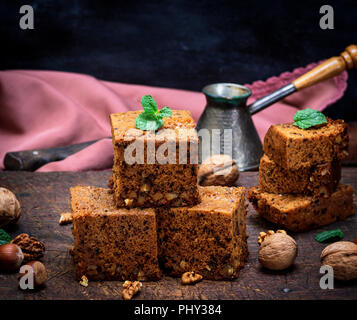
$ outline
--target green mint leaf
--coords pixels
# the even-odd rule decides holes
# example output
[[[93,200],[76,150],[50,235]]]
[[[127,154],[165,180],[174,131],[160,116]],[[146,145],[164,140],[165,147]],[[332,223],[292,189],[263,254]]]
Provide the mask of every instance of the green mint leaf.
[[[11,236],[8,234],[2,229],[0,229],[0,245],[2,245],[8,243],[12,240]]]
[[[327,120],[324,114],[317,110],[315,110],[307,108],[307,109],[297,111],[294,116],[293,118],[294,122],[293,124],[298,127],[302,129],[307,129],[314,126],[319,125],[326,123],[327,123]]]
[[[163,124],[163,121],[154,114],[149,114],[145,112],[141,112],[138,116],[135,121],[135,125],[137,129],[149,131],[150,130],[156,130],[160,128]]]
[[[160,109],[156,115],[161,118],[166,117],[170,117],[172,116],[172,112],[170,108],[169,107],[165,107],[161,109]]]
[[[335,229],[337,230],[333,230],[325,231],[320,233],[315,236],[315,240],[321,243],[329,240],[329,241],[337,239],[338,240],[342,240],[344,236],[343,232],[339,229]]]
[[[142,97],[141,101],[144,112],[140,113],[136,119],[135,124],[136,128],[143,130],[157,130],[163,126],[164,122],[161,118],[172,116],[172,112],[169,107],[165,107],[158,111],[157,105],[155,101],[151,95],[146,95]]]
[[[141,103],[143,108],[145,112],[146,113],[153,114],[157,113],[158,109],[157,104],[151,95],[144,95],[141,100]]]

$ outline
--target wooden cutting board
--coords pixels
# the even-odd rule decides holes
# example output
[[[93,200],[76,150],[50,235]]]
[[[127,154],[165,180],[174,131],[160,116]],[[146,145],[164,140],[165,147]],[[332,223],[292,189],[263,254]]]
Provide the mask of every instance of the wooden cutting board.
[[[0,274],[0,299],[121,299],[122,282],[90,282],[88,287],[84,288],[75,280],[72,260],[68,250],[72,243],[71,225],[61,226],[58,223],[60,212],[69,211],[69,187],[77,185],[89,185],[105,187],[111,172],[99,172],[68,173],[62,172],[46,173],[0,172],[0,186],[8,188],[17,194],[22,206],[22,216],[18,224],[8,231],[13,237],[24,232],[36,237],[45,243],[46,251],[43,261],[47,267],[49,278],[46,287],[39,291],[31,292],[22,292],[17,285],[17,278],[15,274]],[[203,281],[193,286],[182,286],[179,279],[166,277],[157,282],[147,282],[143,284],[142,292],[134,299],[303,299],[357,299],[357,281],[344,283],[335,281],[335,290],[322,290],[319,286],[320,253],[326,245],[314,241],[315,234],[324,230],[339,228],[345,233],[345,240],[353,241],[357,234],[357,217],[353,216],[344,221],[312,231],[293,235],[298,244],[299,253],[294,267],[282,272],[274,272],[261,269],[257,259],[257,236],[260,231],[277,228],[258,217],[253,208],[249,204],[247,219],[249,254],[249,261],[241,272],[240,278],[234,281]],[[342,181],[353,186],[357,191],[357,167],[349,167],[342,170]],[[258,172],[241,173],[239,184],[247,188],[257,184]]]

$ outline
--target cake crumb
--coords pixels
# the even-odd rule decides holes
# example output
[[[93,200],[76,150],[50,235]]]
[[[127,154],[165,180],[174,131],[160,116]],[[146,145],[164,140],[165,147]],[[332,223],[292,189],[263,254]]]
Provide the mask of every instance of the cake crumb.
[[[60,220],[59,218],[59,223],[60,225],[64,225],[72,223],[73,219],[73,217],[72,213],[61,213]]]
[[[81,278],[81,281],[79,282],[81,286],[82,285],[84,287],[88,287],[88,279],[84,274]]]

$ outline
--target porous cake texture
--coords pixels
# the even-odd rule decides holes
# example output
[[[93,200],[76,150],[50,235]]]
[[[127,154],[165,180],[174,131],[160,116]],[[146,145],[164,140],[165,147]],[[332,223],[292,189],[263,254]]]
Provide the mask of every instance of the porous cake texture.
[[[339,184],[336,191],[328,198],[315,198],[311,196],[286,194],[285,195],[270,193],[262,191],[257,187],[250,188],[248,194],[248,198],[251,202],[260,216],[286,229],[297,232],[305,231],[323,226],[346,218],[354,214],[353,195],[353,189],[350,185]]]
[[[116,204],[121,207],[157,207],[162,206],[177,207],[197,204],[200,200],[197,183],[198,165],[198,138],[194,121],[189,111],[174,110],[171,117],[164,118],[164,126],[155,132],[138,130],[135,126],[135,119],[141,111],[132,111],[110,115],[114,153],[114,158],[112,182]]]
[[[337,160],[330,162],[315,165],[309,168],[302,168],[295,171],[287,170],[276,163],[265,154],[260,160],[259,173],[259,189],[268,193],[283,194],[289,193],[294,194],[299,194],[312,195],[316,197],[329,197],[335,190],[341,178],[341,162]]]
[[[202,202],[196,206],[175,208],[157,208],[159,255],[160,263],[166,272],[173,276],[181,276],[183,272],[194,271],[200,274],[206,279],[218,280],[238,278],[239,270],[243,267],[248,254],[246,226],[245,188],[225,187],[199,187]]]
[[[328,124],[304,130],[299,128],[291,123],[274,125],[271,126],[265,136],[263,149],[265,154],[272,160],[280,166],[288,170],[294,171],[305,168],[310,168],[317,164],[333,162],[335,159],[340,160],[348,157],[348,145],[349,139],[348,135],[347,124],[342,120],[334,120],[328,119]]]
[[[135,208],[129,209],[116,207],[111,189],[77,186],[70,189],[73,218],[73,226],[74,246],[73,253],[77,278],[81,278],[84,274],[90,280],[157,280],[162,276],[158,264],[158,252],[155,213],[153,209],[143,209]]]

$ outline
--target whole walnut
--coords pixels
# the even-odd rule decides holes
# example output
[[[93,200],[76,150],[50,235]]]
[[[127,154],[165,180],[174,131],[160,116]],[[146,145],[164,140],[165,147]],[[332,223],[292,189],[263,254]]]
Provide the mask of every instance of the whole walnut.
[[[233,186],[239,177],[239,170],[237,166],[235,161],[229,156],[224,154],[218,154],[210,157],[203,161],[198,171],[199,184],[203,186],[213,186],[217,185],[222,186]]]
[[[357,279],[357,244],[347,241],[339,241],[329,245],[322,251],[321,256],[321,265],[328,265],[332,267],[334,272],[334,277],[339,280],[348,280]]]
[[[296,243],[294,239],[288,235],[283,233],[275,233],[264,239],[260,247],[258,257],[260,263],[266,268],[272,270],[283,270],[289,267],[293,264],[298,252]]]
[[[5,188],[0,187],[0,228],[5,226],[11,223],[16,223],[20,217],[21,211],[21,206],[14,193],[9,190]]]

